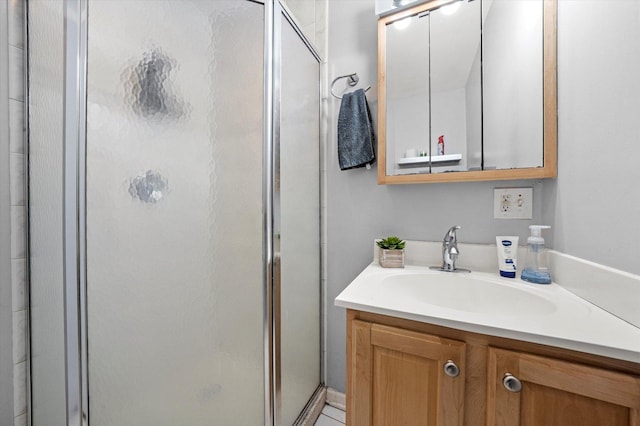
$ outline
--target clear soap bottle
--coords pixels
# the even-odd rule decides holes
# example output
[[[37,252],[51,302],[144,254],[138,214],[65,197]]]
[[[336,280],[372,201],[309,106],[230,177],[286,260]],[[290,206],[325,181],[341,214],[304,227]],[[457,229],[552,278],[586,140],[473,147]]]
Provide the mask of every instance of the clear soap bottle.
[[[521,279],[528,282],[539,284],[549,284],[552,282],[547,263],[547,253],[544,240],[541,235],[541,229],[550,229],[550,226],[534,225],[529,226],[531,234],[527,240],[528,245],[524,268],[521,274]]]

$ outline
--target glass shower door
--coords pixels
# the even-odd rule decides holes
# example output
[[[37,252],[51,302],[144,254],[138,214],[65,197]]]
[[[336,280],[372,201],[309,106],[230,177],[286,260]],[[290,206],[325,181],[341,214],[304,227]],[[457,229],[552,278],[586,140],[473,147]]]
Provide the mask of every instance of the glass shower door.
[[[93,0],[88,3],[87,148],[87,313],[89,408],[91,425],[262,425],[264,412],[263,322],[262,136],[263,120],[263,59],[264,5],[246,1],[135,0],[127,2],[124,9],[119,1]]]
[[[238,425],[293,424],[321,384],[321,369],[319,59],[277,1],[201,0],[128,0],[124,9],[122,0],[29,0],[29,97],[31,424],[38,426]]]
[[[279,177],[278,183],[281,217],[280,241],[281,265],[280,303],[281,403],[281,425],[292,425],[321,382],[320,311],[320,150],[320,100],[319,81],[320,67],[318,59],[305,43],[302,37],[282,13],[280,21],[281,48],[280,97]]]

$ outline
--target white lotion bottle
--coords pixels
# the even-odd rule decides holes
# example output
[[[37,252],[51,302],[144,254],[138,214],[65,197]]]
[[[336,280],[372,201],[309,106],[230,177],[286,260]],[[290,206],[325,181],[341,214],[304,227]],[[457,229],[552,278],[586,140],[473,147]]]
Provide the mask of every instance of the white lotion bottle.
[[[496,240],[499,270],[500,276],[508,278],[516,278],[517,268],[517,257],[519,236],[496,236]]]

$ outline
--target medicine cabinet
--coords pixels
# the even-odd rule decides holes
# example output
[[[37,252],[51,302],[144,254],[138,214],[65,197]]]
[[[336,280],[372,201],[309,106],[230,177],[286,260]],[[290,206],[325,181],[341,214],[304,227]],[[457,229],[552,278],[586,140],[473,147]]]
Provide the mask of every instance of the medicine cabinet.
[[[378,22],[378,78],[379,100],[378,123],[378,184],[390,184],[548,178],[557,176],[557,149],[556,0],[431,0],[380,18]]]

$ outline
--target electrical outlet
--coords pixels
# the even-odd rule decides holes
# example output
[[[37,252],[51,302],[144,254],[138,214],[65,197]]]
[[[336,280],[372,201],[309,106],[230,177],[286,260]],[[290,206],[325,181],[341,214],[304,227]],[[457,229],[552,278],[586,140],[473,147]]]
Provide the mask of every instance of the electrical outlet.
[[[494,188],[494,219],[532,219],[532,208],[533,188],[529,187],[525,188]]]

